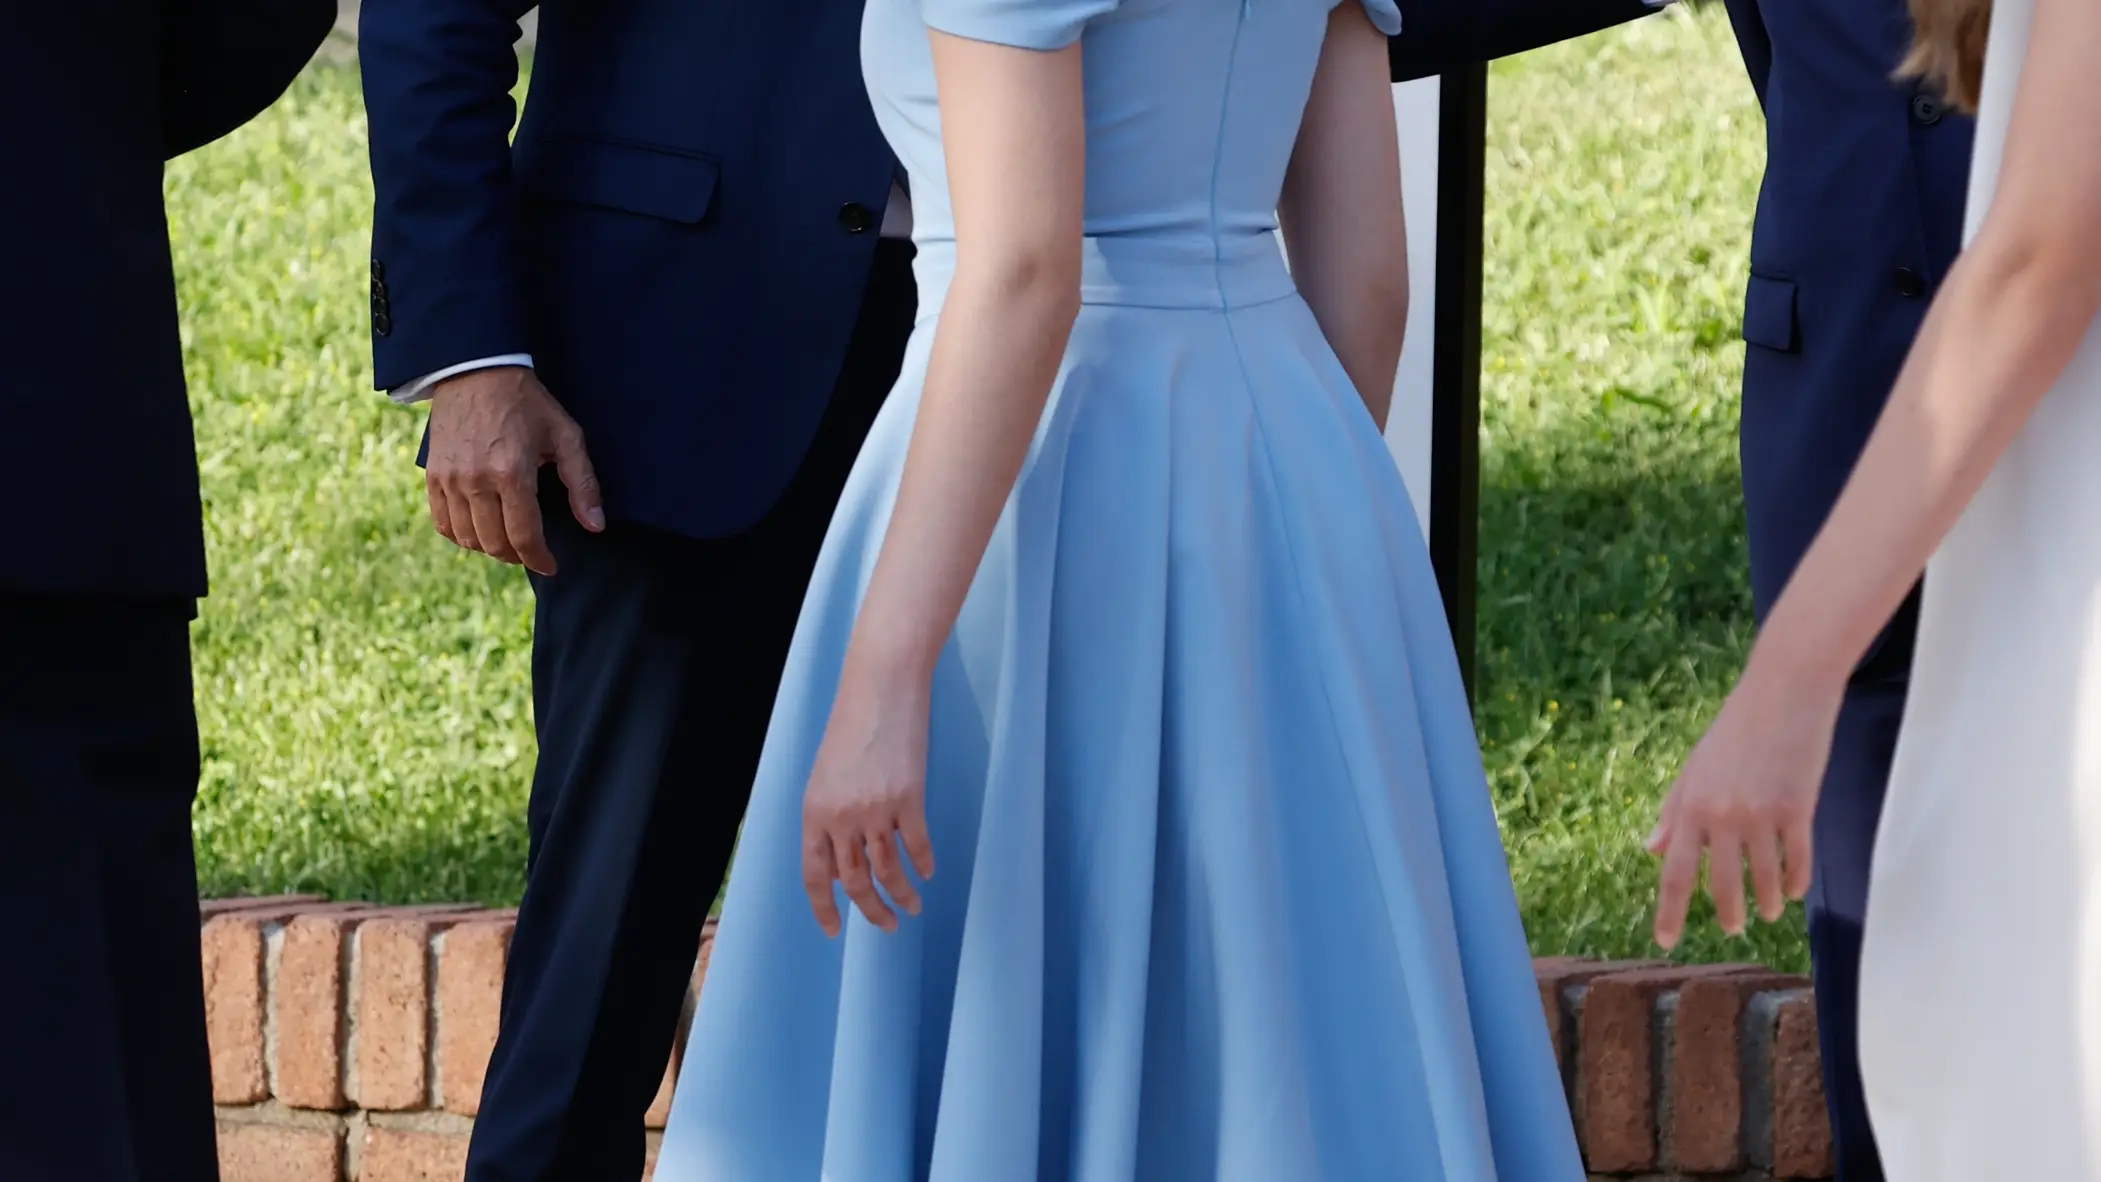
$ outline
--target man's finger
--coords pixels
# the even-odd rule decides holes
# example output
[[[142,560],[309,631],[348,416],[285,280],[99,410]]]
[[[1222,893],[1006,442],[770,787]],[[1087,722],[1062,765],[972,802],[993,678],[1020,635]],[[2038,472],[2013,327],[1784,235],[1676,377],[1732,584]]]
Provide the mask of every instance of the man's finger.
[[[476,552],[484,551],[475,527],[471,499],[452,483],[447,482],[443,487],[448,509],[448,518],[453,530],[452,537],[456,544],[464,549]]]
[[[876,879],[891,902],[908,914],[917,915],[921,909],[920,900],[899,854],[899,839],[896,830],[872,829],[863,836]]]
[[[1789,898],[1799,900],[1804,898],[1812,885],[1814,858],[1813,822],[1811,816],[1806,815],[1789,823],[1781,833],[1784,845],[1786,892]]]
[[[1754,829],[1745,840],[1754,895],[1758,913],[1763,920],[1770,923],[1779,919],[1784,912],[1787,900],[1783,889],[1779,843],[1782,835],[1776,830]]]
[[[869,921],[881,930],[892,933],[896,928],[898,920],[875,888],[861,836],[857,831],[834,834],[834,857],[839,873],[839,879],[849,898]]]
[[[828,937],[837,937],[842,926],[833,885],[838,876],[830,837],[820,830],[806,828],[802,863],[803,881],[813,914],[821,928]]]
[[[435,530],[441,536],[457,544],[450,518],[447,496],[440,482],[435,478],[426,474],[425,483],[429,509]]]
[[[537,498],[530,482],[521,484],[507,484],[501,491],[501,502],[507,539],[512,549],[526,568],[544,576],[556,574],[556,561],[545,540],[542,519]]]
[[[1696,881],[1703,844],[1700,832],[1692,828],[1678,828],[1673,832],[1662,850],[1663,861],[1660,873],[1654,932],[1657,943],[1666,950],[1674,949],[1682,935],[1686,913]]]
[[[556,431],[553,459],[557,474],[567,490],[571,510],[579,524],[594,532],[603,530],[605,522],[599,483],[585,447],[583,433],[571,420]]]
[[[518,556],[510,545],[501,496],[493,487],[473,490],[469,495],[469,508],[481,552],[500,561],[516,565],[520,562]]]

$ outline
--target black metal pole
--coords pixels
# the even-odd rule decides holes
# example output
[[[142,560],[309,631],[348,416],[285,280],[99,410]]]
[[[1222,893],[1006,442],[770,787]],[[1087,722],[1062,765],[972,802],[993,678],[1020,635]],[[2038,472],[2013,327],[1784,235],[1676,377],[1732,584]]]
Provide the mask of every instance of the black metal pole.
[[[1479,400],[1487,67],[1475,64],[1440,76],[1435,292],[1434,304],[1429,546],[1468,695],[1475,689],[1477,552],[1479,511]]]

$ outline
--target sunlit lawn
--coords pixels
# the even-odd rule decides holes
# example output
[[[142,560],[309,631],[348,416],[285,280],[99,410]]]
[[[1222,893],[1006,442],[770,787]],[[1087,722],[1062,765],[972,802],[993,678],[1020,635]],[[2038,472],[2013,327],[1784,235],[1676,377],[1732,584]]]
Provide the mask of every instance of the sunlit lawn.
[[[1662,787],[1739,664],[1750,631],[1734,445],[1741,347],[1735,334],[1761,144],[1759,116],[1722,15],[1671,14],[1497,66],[1491,86],[1485,322],[1479,724],[1528,922],[1539,952],[1643,953],[1652,869],[1637,847]],[[207,763],[196,828],[206,892],[306,889],[348,898],[515,900],[521,888],[524,801],[533,755],[527,688],[531,598],[520,574],[453,550],[430,531],[412,459],[421,418],[370,392],[365,295],[370,193],[355,71],[319,65],[264,120],[170,168],[168,182],[211,539],[214,587],[194,636]],[[1798,921],[1734,947],[1703,927],[1688,954],[1804,963]]]

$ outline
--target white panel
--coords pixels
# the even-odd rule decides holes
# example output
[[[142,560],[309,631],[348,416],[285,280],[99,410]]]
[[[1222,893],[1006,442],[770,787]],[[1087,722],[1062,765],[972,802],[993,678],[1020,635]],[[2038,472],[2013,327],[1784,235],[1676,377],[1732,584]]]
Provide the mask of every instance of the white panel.
[[[1433,77],[1393,85],[1393,94],[1397,123],[1409,253],[1410,307],[1404,350],[1400,361],[1386,436],[1426,534],[1430,517],[1433,327],[1436,312],[1435,301],[1438,154],[1439,80]]]

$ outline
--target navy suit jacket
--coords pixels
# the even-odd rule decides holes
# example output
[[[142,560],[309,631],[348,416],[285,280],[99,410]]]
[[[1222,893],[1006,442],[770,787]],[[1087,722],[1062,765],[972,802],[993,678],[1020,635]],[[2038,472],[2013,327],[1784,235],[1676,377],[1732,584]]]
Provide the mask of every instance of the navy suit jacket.
[[[733,0],[559,0],[541,5],[530,92],[511,147],[516,28],[525,0],[364,0],[359,36],[376,192],[372,300],[376,385],[387,390],[452,365],[501,354],[531,353],[543,382],[583,428],[610,515],[702,538],[737,532],[763,515],[787,482],[814,433],[849,340],[896,164],[878,130],[858,69],[858,0],[750,3]]]
[[[1929,303],[1959,250],[1974,124],[1926,90],[1891,78],[1912,36],[1906,0],[1725,0],[1767,127],[1767,163],[1755,218],[1742,335],[1747,343],[1741,413],[1741,455],[1754,600],[1762,619],[1824,521],[1880,413]],[[1868,657],[1870,667],[1902,671],[1909,656],[1917,590]]]
[[[553,0],[543,3],[529,95],[512,144],[515,27],[526,0],[364,0],[360,37],[376,194],[372,291],[376,386],[389,390],[450,366],[504,354],[530,353],[545,384],[583,428],[611,516],[701,538],[735,533],[765,514],[785,486],[811,440],[846,351],[896,163],[878,131],[859,69],[860,0]],[[1403,0],[1407,32],[1396,43],[1396,69],[1410,74],[1532,47],[1643,14],[1643,0]]]
[[[317,49],[335,20],[333,0],[24,0],[0,19],[0,276],[0,464],[23,501],[0,551],[0,590],[200,596],[207,590],[199,493],[177,325],[174,284],[162,199],[162,162],[235,128],[275,100]]]

